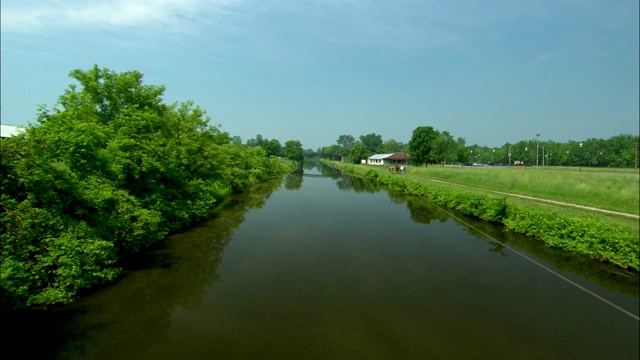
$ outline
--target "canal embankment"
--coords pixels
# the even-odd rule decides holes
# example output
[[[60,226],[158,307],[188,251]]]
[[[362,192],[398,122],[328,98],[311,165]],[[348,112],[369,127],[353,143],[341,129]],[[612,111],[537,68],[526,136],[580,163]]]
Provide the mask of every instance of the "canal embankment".
[[[606,210],[599,206],[588,206],[590,200],[597,204],[602,204],[602,193],[590,194],[592,176],[600,176],[600,182],[608,178],[601,174],[583,177],[578,186],[565,179],[565,193],[572,187],[585,194],[579,197],[582,204],[565,203],[553,195],[556,191],[547,191],[551,196],[532,196],[532,194],[541,194],[545,186],[542,182],[550,182],[558,176],[549,173],[535,172],[530,169],[503,169],[490,174],[471,169],[456,179],[466,179],[460,183],[442,179],[445,171],[451,180],[459,169],[443,169],[412,167],[404,174],[387,173],[386,168],[372,166],[337,163],[337,167],[353,176],[360,177],[378,185],[382,185],[393,191],[423,196],[437,205],[492,222],[503,224],[505,229],[537,238],[543,241],[546,245],[573,253],[584,254],[598,261],[613,263],[621,268],[639,271],[638,221],[632,217],[615,214],[616,209],[633,209],[634,204],[618,204],[626,202],[625,192],[615,186],[633,188],[633,181],[637,181],[637,177],[622,178],[619,174],[620,180],[609,184],[610,199]],[[516,194],[491,188],[499,186],[506,190],[520,186],[526,193]],[[498,177],[498,181],[491,181],[491,176]],[[439,179],[435,179],[428,174],[438,175]],[[522,176],[525,171],[529,172],[527,177]],[[330,160],[325,164],[334,164]],[[539,181],[534,181],[537,174]]]

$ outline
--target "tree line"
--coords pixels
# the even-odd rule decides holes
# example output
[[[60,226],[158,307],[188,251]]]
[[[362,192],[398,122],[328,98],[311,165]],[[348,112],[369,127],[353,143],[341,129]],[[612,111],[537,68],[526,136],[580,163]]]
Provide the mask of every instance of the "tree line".
[[[347,158],[354,163],[359,163],[373,154],[403,152],[411,155],[415,164],[463,164],[479,163],[495,165],[508,165],[521,164],[543,166],[572,166],[626,168],[638,168],[638,149],[640,137],[636,135],[626,134],[617,135],[607,139],[590,138],[583,141],[570,141],[562,143],[551,140],[541,140],[537,137],[533,139],[521,140],[515,143],[506,143],[499,147],[492,147],[466,144],[466,140],[461,137],[456,138],[447,131],[439,131],[430,126],[420,126],[413,130],[410,141],[406,144],[392,139],[383,141],[381,135],[374,133],[360,136],[358,141],[351,134],[340,135],[335,144],[319,148],[315,155],[338,160]]]
[[[259,146],[244,145],[215,125],[202,109],[190,102],[165,104],[162,99],[165,87],[142,84],[143,75],[136,71],[118,73],[95,66],[88,70],[73,70],[70,75],[78,84],[71,84],[59,98],[53,109],[38,108],[37,124],[29,125],[23,134],[2,141],[0,231],[1,276],[0,281],[0,306],[3,310],[30,307],[43,307],[72,301],[79,291],[114,280],[120,272],[118,260],[153,245],[170,233],[206,218],[221,199],[230,194],[244,191],[254,184],[292,172],[296,167],[295,162],[272,156]],[[295,160],[302,158],[302,147],[292,140],[284,154]]]
[[[250,139],[245,142],[246,146],[262,148],[268,156],[281,157],[285,157],[288,159],[296,161],[302,161],[304,157],[304,152],[301,142],[297,140],[292,140],[286,141],[283,147],[278,139],[264,139],[262,135],[258,134],[255,138]]]

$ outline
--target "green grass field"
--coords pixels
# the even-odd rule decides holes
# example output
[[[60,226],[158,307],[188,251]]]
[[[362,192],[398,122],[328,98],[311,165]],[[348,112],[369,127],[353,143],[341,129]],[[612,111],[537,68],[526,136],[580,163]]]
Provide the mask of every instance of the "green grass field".
[[[406,174],[397,176],[408,177],[429,186],[435,187],[454,188],[469,192],[485,194],[492,197],[506,197],[509,203],[535,208],[550,208],[569,216],[589,216],[621,227],[640,235],[639,220],[635,218],[554,204],[525,199],[496,193],[495,191],[523,195],[637,215],[640,213],[640,186],[638,169],[618,169],[580,168],[548,167],[497,167],[485,166],[481,167],[439,166],[434,165],[426,167],[409,167]],[[364,171],[372,169],[381,173],[388,173],[388,168],[365,165],[354,165]],[[446,185],[432,180],[447,181]]]
[[[490,190],[506,192],[537,197],[633,214],[638,214],[640,210],[640,186],[638,170],[628,169],[609,169],[583,168],[581,173],[577,168],[529,167],[493,167],[489,166],[477,167],[453,167],[430,166],[426,167],[411,167],[407,175],[411,175],[452,182],[458,184]]]

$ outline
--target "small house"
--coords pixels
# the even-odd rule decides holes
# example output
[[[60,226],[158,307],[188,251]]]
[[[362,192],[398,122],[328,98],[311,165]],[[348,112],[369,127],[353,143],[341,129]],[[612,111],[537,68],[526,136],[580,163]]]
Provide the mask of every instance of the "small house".
[[[411,165],[411,156],[407,154],[400,152],[395,153],[387,154],[376,154],[371,156],[366,160],[366,164],[371,165],[385,166],[406,165]]]

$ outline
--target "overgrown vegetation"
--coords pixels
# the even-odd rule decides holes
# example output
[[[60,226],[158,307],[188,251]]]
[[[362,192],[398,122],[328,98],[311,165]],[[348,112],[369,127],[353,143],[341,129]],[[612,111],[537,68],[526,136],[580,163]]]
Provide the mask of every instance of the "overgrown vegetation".
[[[81,86],[71,85],[60,98],[55,109],[40,108],[36,125],[29,126],[21,136],[2,140],[1,186],[2,194],[1,221],[1,305],[3,309],[47,306],[71,301],[80,290],[111,281],[118,276],[117,260],[126,255],[145,249],[170,233],[205,218],[220,199],[234,192],[240,192],[252,185],[294,170],[296,165],[292,162],[268,156],[263,149],[232,142],[228,134],[211,125],[204,111],[190,102],[167,105],[162,102],[163,86],[142,85],[142,74],[134,71],[119,73],[95,67],[87,71],[74,70],[70,74]]]
[[[505,197],[489,196],[480,192],[473,192],[449,186],[430,186],[414,177],[386,174],[384,170],[368,166],[340,165],[341,169],[355,176],[361,177],[373,183],[384,186],[393,191],[424,196],[437,205],[453,209],[462,213],[475,216],[487,221],[502,223],[508,230],[540,238],[549,246],[587,255],[599,261],[609,262],[621,267],[638,271],[640,267],[640,252],[638,235],[624,228],[599,220],[592,216],[568,216],[551,208],[544,210],[532,207],[510,204]]]

